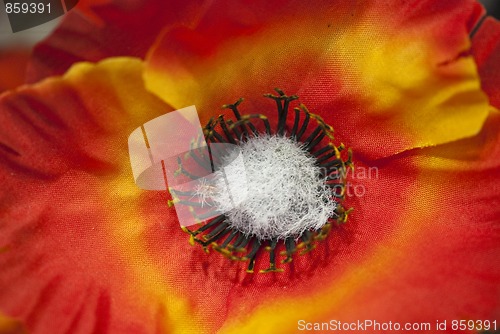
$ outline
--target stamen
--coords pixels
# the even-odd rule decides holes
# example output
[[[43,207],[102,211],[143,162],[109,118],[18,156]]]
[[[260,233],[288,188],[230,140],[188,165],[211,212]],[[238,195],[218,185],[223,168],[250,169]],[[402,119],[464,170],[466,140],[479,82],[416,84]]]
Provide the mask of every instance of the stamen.
[[[304,144],[307,145],[322,131],[322,129],[319,125],[314,131],[314,132],[312,133],[304,140]]]
[[[177,174],[181,173],[194,180],[201,178],[199,177],[201,176],[195,175],[191,173],[185,169],[184,168],[182,164],[181,159],[180,157],[177,158],[178,166],[178,170],[174,173]]]
[[[272,239],[268,250],[270,251],[270,265],[268,269],[262,270],[261,269],[260,273],[279,272],[283,272],[283,269],[279,268],[276,267],[276,257],[275,250],[277,243],[277,239]]]
[[[343,198],[345,193],[345,188],[343,184],[338,184],[338,183],[336,184],[328,184],[328,187],[332,188],[332,195],[337,198]]]
[[[258,136],[258,132],[257,130],[250,121],[250,119],[254,118],[258,118],[262,120],[264,123],[266,128],[266,132],[270,132],[270,126],[266,116],[265,118],[265,116],[258,114],[253,114],[249,115],[245,115],[238,121],[234,123],[230,126],[230,130],[243,124],[245,124],[252,125],[251,129],[254,135],[254,136]]]
[[[328,162],[318,165],[323,168],[337,167],[341,167],[345,164],[344,163],[341,159],[335,159],[331,161],[328,161]]]
[[[309,152],[326,136],[326,133],[325,133],[323,128],[319,127],[318,128],[321,133],[313,140],[307,140],[303,143],[307,145],[306,148]],[[312,136],[314,133],[311,135]],[[324,131],[322,132],[320,131]]]
[[[198,164],[200,166],[206,169],[207,171],[211,171],[210,166],[210,162],[206,159],[204,159],[200,157],[196,154],[194,149],[191,149],[189,152],[189,156],[193,158]]]
[[[248,259],[253,259],[257,253],[260,248],[261,243],[260,242],[257,238],[253,238],[254,242],[253,242],[251,251],[243,258]]]
[[[321,241],[325,239],[328,235],[331,230],[331,225],[332,224],[328,223],[321,228],[320,232],[316,235],[314,239],[318,241]]]
[[[242,133],[236,128],[238,127],[233,126],[234,122],[231,120],[227,120],[226,122],[229,127],[234,133],[239,142],[241,142],[243,137],[242,138]]]
[[[226,248],[228,245],[234,238],[239,232],[240,231],[234,230],[233,230],[230,235],[226,239],[221,246],[222,248]]]
[[[299,98],[294,95],[288,96],[281,90],[276,88],[277,95],[267,94],[263,96],[274,99],[278,113],[278,120],[274,136],[267,116],[262,114],[240,114],[239,107],[244,98],[222,107],[232,111],[236,120],[225,120],[223,115],[210,119],[203,131],[206,142],[228,143],[240,146],[245,168],[245,175],[229,175],[233,179],[246,176],[248,197],[236,206],[227,206],[230,202],[222,196],[226,192],[209,189],[211,195],[204,197],[203,186],[194,193],[169,189],[174,199],[171,203],[187,205],[199,222],[214,216],[218,212],[225,212],[193,231],[182,227],[190,236],[190,244],[200,243],[207,253],[209,246],[229,259],[237,261],[248,261],[247,272],[253,273],[256,261],[260,256],[264,244],[269,252],[269,268],[258,271],[264,273],[284,271],[276,266],[278,245],[284,245],[285,250],[280,252],[279,256],[285,256],[280,263],[290,263],[298,249],[300,256],[316,248],[316,243],[325,239],[334,227],[345,223],[352,209],[346,209],[340,204],[345,196],[345,168],[352,168],[352,153],[349,149],[345,161],[340,154],[346,147],[342,144],[336,146],[331,142],[321,147],[317,146],[327,137],[333,141],[333,128],[319,116],[312,113],[302,104],[294,108],[293,125],[287,138],[285,129],[290,129],[287,122],[290,103]],[[184,159],[192,158],[200,166],[210,172],[209,165],[224,164],[226,157],[219,151],[209,151],[210,158],[191,143],[192,150]],[[195,215],[195,206],[213,205],[215,210]],[[178,157],[179,170],[175,173],[182,173],[193,179],[200,178],[185,169]],[[305,140],[300,140],[308,130],[310,118],[318,124]],[[189,200],[195,196],[209,199],[200,203]],[[261,119],[263,127],[252,120]],[[213,174],[216,181],[219,176],[218,171]],[[306,115],[301,121],[300,112]],[[199,147],[202,138],[197,138]],[[215,129],[220,124],[220,130]]]
[[[251,240],[251,238],[249,237],[247,237],[242,234],[243,238],[239,243],[235,243],[234,246],[235,251],[238,252],[243,252],[245,248],[249,243]]]
[[[241,115],[238,110],[238,106],[245,100],[242,98],[238,99],[234,104],[230,104],[224,105],[221,107],[224,109],[231,109],[233,112],[235,116],[238,121],[241,120]],[[244,134],[245,134],[246,137],[248,137],[248,133],[245,125],[244,124],[240,124]],[[240,138],[240,136],[237,137]]]
[[[286,259],[282,260],[282,263],[287,263],[291,262],[293,258],[292,257],[293,253],[295,253],[296,249],[294,240],[291,238],[287,238],[285,241],[285,245],[286,251],[280,253],[281,255],[285,255],[287,256]]]
[[[236,144],[236,142],[231,134],[230,134],[225,121],[222,114],[219,117],[219,123],[221,126],[225,135],[228,140],[229,143]]]
[[[251,129],[253,136],[258,136],[258,133],[255,127],[252,123],[249,118],[250,118],[249,115],[244,115],[241,120],[237,121],[231,126],[235,127],[243,125],[248,125]]]
[[[204,231],[217,225],[226,218],[222,215],[220,215],[205,225],[196,230],[197,231],[192,232],[194,236]]]
[[[240,233],[240,234],[236,240],[233,244],[234,245],[229,245],[228,248],[234,249],[238,249],[242,244],[242,247],[245,247],[248,242],[248,241],[243,245],[243,242],[244,243],[247,239],[244,234]]]
[[[336,153],[334,152],[332,152],[328,154],[323,156],[322,157],[317,159],[316,163],[319,164],[320,164],[325,161],[333,157],[336,157]]]
[[[248,267],[246,271],[248,273],[252,273],[254,272],[255,262],[255,256],[251,258],[250,258]]]
[[[192,213],[195,214],[196,219],[200,221],[204,221],[213,217],[219,212],[217,211],[209,211],[211,212],[203,213],[204,214]]]
[[[307,253],[316,248],[316,244],[312,244],[314,233],[310,231],[305,231],[301,238],[303,242],[298,245],[297,248],[302,249],[302,250],[300,254],[303,255]]]
[[[316,157],[317,157],[333,149],[332,145],[330,142],[329,144],[321,149],[314,152],[311,154],[314,155]]]
[[[294,140],[297,132],[300,119],[300,109],[296,108],[294,108],[295,116],[294,123],[290,136]]]
[[[220,232],[224,231],[229,225],[227,222],[224,222],[222,223],[209,233],[207,235],[203,236],[203,239],[206,241],[211,239],[220,234]]]
[[[213,141],[216,141],[220,143],[224,143],[225,141],[223,137],[216,131],[213,129],[209,129],[211,130],[206,132],[207,137]],[[215,139],[217,140],[214,140]]]
[[[264,96],[275,100],[277,106],[278,112],[278,121],[277,132],[276,132],[278,136],[283,136],[288,112],[289,103],[294,100],[298,99],[298,96],[295,95],[291,96],[286,96],[283,91],[278,88],[275,88],[275,91],[278,92],[279,96],[277,96],[270,94],[264,94]]]
[[[244,100],[244,98],[239,98],[235,103],[231,104],[226,104],[221,107],[224,109],[231,109],[233,112],[237,120],[241,120],[241,116],[237,108]]]
[[[298,142],[306,130],[309,122],[310,116],[310,114],[309,113],[305,111],[305,118],[303,123],[297,135],[296,139]]]

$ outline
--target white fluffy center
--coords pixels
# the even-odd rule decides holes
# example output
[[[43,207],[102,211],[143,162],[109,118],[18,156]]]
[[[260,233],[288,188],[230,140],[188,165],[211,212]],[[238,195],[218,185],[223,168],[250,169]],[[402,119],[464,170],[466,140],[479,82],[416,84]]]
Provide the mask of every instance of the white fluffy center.
[[[246,189],[236,190],[244,192],[245,200],[233,207],[228,207],[227,191],[215,191],[210,194],[218,210],[225,213],[231,226],[247,235],[252,235],[262,239],[269,239],[273,238],[284,239],[288,237],[298,238],[305,230],[321,228],[333,214],[337,203],[332,199],[331,192],[325,183],[325,179],[320,176],[321,169],[315,165],[315,159],[299,144],[289,138],[274,136],[260,136],[250,139],[240,146],[246,175]],[[228,179],[233,180],[241,177],[240,170],[226,171],[225,180],[220,176],[218,185],[223,188]]]

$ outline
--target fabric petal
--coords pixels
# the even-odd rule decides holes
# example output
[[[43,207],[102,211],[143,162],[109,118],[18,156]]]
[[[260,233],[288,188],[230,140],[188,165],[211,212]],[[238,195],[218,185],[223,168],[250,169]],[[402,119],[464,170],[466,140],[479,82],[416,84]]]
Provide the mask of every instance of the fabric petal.
[[[167,29],[148,57],[145,79],[149,89],[173,106],[180,107],[195,104],[203,115],[218,113],[221,105],[234,102],[241,97],[252,99],[277,87],[289,94],[298,94],[311,111],[321,114],[325,120],[336,128],[336,136],[361,155],[373,158],[379,158],[413,148],[431,146],[474,135],[479,131],[488,113],[488,102],[482,91],[473,58],[464,54],[470,46],[468,33],[481,8],[475,2],[458,0],[453,2],[414,1],[395,4],[343,1],[320,3],[311,6],[303,2],[283,2],[277,6],[258,3],[250,7],[242,4],[219,2],[210,7],[195,28]],[[268,109],[272,104],[253,104],[247,108],[249,113]]]
[[[458,10],[455,6],[469,1],[447,4],[405,2],[397,13],[390,7],[356,9],[354,18],[364,18],[354,32],[347,29],[352,6],[330,8],[340,19],[330,24],[318,21],[307,10],[329,13],[324,7],[314,9],[277,4],[281,10],[277,15],[260,15],[275,10],[275,4],[259,4],[257,12],[239,4],[214,5],[197,29],[168,29],[152,55],[145,81],[163,101],[145,91],[142,77],[143,65],[138,59],[114,59],[97,64],[77,64],[63,78],[52,78],[0,97],[0,176],[3,187],[0,199],[0,268],[0,309],[10,317],[23,320],[30,332],[103,332],[138,333],[161,332],[294,332],[301,317],[309,321],[350,320],[367,316],[383,321],[435,321],[437,317],[448,319],[498,319],[498,252],[499,153],[498,116],[492,111],[483,128],[485,96],[475,90],[480,86],[471,57],[455,56],[469,44],[464,36],[476,11],[473,6]],[[242,264],[189,246],[164,192],[140,191],[133,182],[127,151],[127,135],[142,123],[173,109],[196,103],[204,120],[219,113],[219,106],[244,95],[250,99],[277,86],[300,95],[313,112],[317,112],[337,128],[337,137],[357,151],[357,169],[377,167],[374,176],[350,175],[351,184],[364,192],[348,196],[345,205],[356,208],[347,224],[334,229],[331,236],[313,252],[297,258],[283,275],[245,275]],[[423,125],[411,114],[398,118],[405,105],[415,101],[434,108],[421,116],[433,127],[414,137]],[[323,37],[330,36],[318,27],[337,29],[330,47],[366,42],[375,50],[363,50],[354,45],[352,59],[348,48],[325,55]],[[399,151],[474,135],[482,127],[481,132],[472,138],[391,155]],[[299,36],[301,42],[307,31],[320,42],[297,43],[282,36]],[[453,125],[449,110],[456,110],[470,126]],[[434,89],[442,88],[435,101],[427,103],[427,84]],[[437,62],[421,68],[420,50]],[[267,65],[271,52],[283,56],[271,65]],[[248,108],[268,107],[256,100]],[[340,89],[333,99],[327,87]],[[402,85],[406,89],[403,100],[397,96]],[[295,24],[285,27],[278,23],[285,19]],[[389,60],[394,61],[396,70],[385,66]],[[401,68],[418,71],[408,76]],[[388,26],[392,29],[388,38],[383,32]],[[223,37],[226,30],[231,37],[227,43]],[[374,95],[375,87],[381,87],[382,92]],[[437,125],[427,120],[435,115]],[[479,116],[471,118],[472,108]],[[293,15],[299,7],[301,17]],[[311,47],[302,54],[304,45]]]
[[[447,321],[446,332],[452,332],[453,321],[482,319],[492,321],[500,319],[499,287],[500,273],[500,209],[500,137],[498,130],[500,123],[500,114],[494,111],[489,117],[481,133],[475,137],[440,146],[407,152],[393,168],[411,165],[417,168],[419,172],[412,188],[400,196],[409,204],[397,209],[405,212],[399,220],[387,219],[382,215],[377,219],[391,226],[385,238],[375,237],[380,240],[375,248],[360,261],[352,262],[350,268],[339,277],[329,275],[329,282],[316,291],[304,296],[288,294],[267,301],[254,310],[245,312],[245,317],[228,323],[220,333],[267,333],[296,331],[306,323],[318,323],[324,331],[341,329],[339,323],[353,323],[358,330],[372,332],[386,332],[379,327],[389,323],[402,325],[431,326],[428,331],[435,332],[437,322]],[[370,230],[374,221],[364,219],[356,238],[363,238],[365,228]],[[382,200],[379,205],[389,212],[394,210]],[[371,321],[372,327],[356,327],[360,321],[365,326],[365,320]],[[386,172],[381,168],[379,178],[388,181]],[[347,255],[335,254],[334,261]]]
[[[335,229],[330,237],[313,252],[297,258],[283,275],[245,275],[242,263],[232,262],[213,252],[207,255],[201,249],[189,246],[172,209],[166,207],[166,193],[141,191],[134,185],[127,154],[127,136],[136,127],[172,108],[143,90],[141,77],[142,65],[138,60],[116,59],[95,65],[79,64],[62,78],[54,78],[3,96],[0,100],[2,159],[0,174],[5,185],[1,200],[2,223],[0,265],[5,268],[0,275],[0,308],[8,315],[23,320],[30,332],[61,332],[118,331],[124,333],[173,332],[263,331],[288,332],[296,330],[298,316],[320,320],[334,315],[346,320],[377,310],[373,317],[380,320],[431,319],[427,311],[446,296],[437,292],[468,289],[456,308],[452,302],[440,312],[445,318],[472,317],[491,318],[499,309],[493,298],[498,279],[495,262],[499,242],[490,222],[497,220],[499,214],[481,203],[479,195],[497,202],[498,188],[465,195],[461,190],[470,188],[468,182],[481,185],[482,171],[489,169],[488,184],[498,184],[498,134],[492,130],[498,125],[496,120],[472,140],[409,152],[375,162],[358,158],[358,168],[376,167],[376,174],[369,176],[351,175],[350,182],[364,190],[362,195],[347,196],[346,205],[356,208],[348,223]],[[416,308],[407,278],[419,277],[420,289],[426,297]],[[475,235],[470,233],[469,217],[476,217],[491,233],[478,228]],[[464,262],[470,268],[455,282],[448,276]],[[473,181],[459,172],[477,165],[479,171]],[[465,230],[474,241],[467,254],[462,251]],[[389,307],[386,299],[394,290],[401,293]],[[404,317],[399,311],[409,303],[414,306]],[[449,240],[439,239],[449,227],[453,237]],[[465,202],[470,205],[465,213],[454,209]],[[358,301],[364,295],[370,295],[370,303]],[[458,216],[464,225],[454,226]],[[452,262],[452,254],[464,255]],[[266,267],[265,261],[260,261],[258,269]],[[457,179],[465,183],[455,186]]]
[[[0,313],[0,333],[5,334],[23,334],[27,333],[21,322],[17,320],[7,317]]]
[[[142,231],[138,228],[150,220],[141,216],[138,204],[143,194],[135,185],[132,178],[127,150],[127,137],[132,130],[146,121],[172,109],[144,90],[141,77],[142,63],[135,59],[112,59],[96,65],[80,64],[74,67],[62,78],[52,78],[33,86],[26,86],[14,92],[4,94],[0,99],[0,176],[2,187],[0,194],[0,308],[7,315],[22,320],[31,333],[80,333],[99,332],[146,333],[167,331],[178,311],[182,314],[182,298],[164,289],[151,289],[159,278],[148,274],[145,261],[135,268],[124,251],[140,247]],[[164,221],[172,220],[178,230],[177,222],[165,212],[165,201],[160,197],[156,202],[158,212],[163,212]],[[146,275],[150,281],[141,279],[141,275]]]
[[[500,78],[500,22],[489,16],[482,24],[472,39],[472,54],[477,63],[478,69],[481,79],[482,88],[488,95],[491,104],[500,109],[500,90],[499,86]]]
[[[28,61],[30,54],[30,50],[21,48],[4,48],[0,50],[0,93],[9,89],[13,89],[23,84],[25,79],[25,72]]]
[[[203,1],[170,1],[150,0],[146,1],[138,0],[127,1],[111,0],[83,0],[66,15],[57,29],[48,37],[34,48],[27,72],[27,83],[33,83],[50,76],[63,74],[71,65],[81,61],[90,61],[95,62],[108,57],[119,56],[127,56],[144,57],[146,53],[163,27],[187,24],[196,19],[198,12],[203,11]]]

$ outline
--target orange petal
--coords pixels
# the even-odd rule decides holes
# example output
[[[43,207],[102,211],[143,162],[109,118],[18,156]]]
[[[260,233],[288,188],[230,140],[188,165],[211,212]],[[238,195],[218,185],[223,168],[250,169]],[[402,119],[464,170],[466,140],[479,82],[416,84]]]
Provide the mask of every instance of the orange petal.
[[[182,314],[183,302],[169,286],[149,292],[150,284],[162,286],[161,279],[148,273],[148,265],[144,262],[135,270],[127,252],[142,248],[140,230],[152,222],[140,213],[139,198],[151,196],[140,191],[133,182],[127,151],[127,137],[132,130],[146,121],[172,109],[144,90],[141,77],[142,63],[134,59],[113,59],[96,65],[80,64],[74,67],[62,78],[52,78],[33,86],[26,86],[14,92],[5,94],[0,98],[0,178],[3,182],[0,197],[0,268],[0,308],[6,314],[22,320],[30,332],[51,333],[68,331],[72,333],[105,332],[136,333],[160,331],[176,323],[177,311]],[[177,223],[163,201],[156,201],[156,212],[161,212],[164,221],[178,230]]]
[[[23,334],[27,333],[21,322],[17,320],[7,317],[0,313],[0,333],[5,334]]]
[[[0,307],[5,313],[25,321],[30,331],[43,333],[58,327],[59,331],[84,332],[107,330],[114,332],[214,332],[220,329],[230,332],[296,331],[298,316],[313,321],[336,317],[347,320],[369,315],[380,320],[435,320],[436,313],[445,318],[498,317],[498,237],[494,224],[498,219],[498,189],[490,186],[498,183],[498,118],[493,113],[480,134],[470,139],[436,147],[416,150],[371,162],[360,155],[358,167],[378,167],[377,178],[352,178],[352,183],[365,187],[363,196],[348,197],[348,204],[356,207],[349,223],[339,228],[314,252],[297,259],[285,274],[248,276],[241,272],[241,264],[229,262],[218,254],[205,254],[198,248],[189,248],[172,211],[165,206],[166,194],[140,191],[134,186],[126,150],[127,136],[136,127],[171,108],[144,91],[139,61],[122,59],[93,65],[83,64],[76,66],[63,78],[54,78],[0,98],[0,176],[4,185],[0,206],[0,231],[0,268],[7,268],[0,273]],[[371,124],[354,132],[354,128],[339,129],[338,134],[353,143],[368,156],[379,156],[368,151],[377,147],[379,130]],[[215,94],[212,87],[211,95],[201,96],[210,106],[212,96],[224,102],[238,96]],[[216,109],[206,109],[204,118],[217,114]],[[354,101],[345,102],[349,112],[356,109]],[[446,50],[438,49],[435,54],[447,58]],[[307,95],[307,89],[303,91],[314,107],[314,94]],[[396,139],[393,143],[407,144],[408,138]],[[333,120],[320,104],[316,108]],[[462,38],[449,41],[461,46]],[[250,99],[258,95],[248,91]],[[394,137],[402,135],[394,129]],[[434,313],[436,304],[442,309]],[[476,219],[480,226],[470,224]]]
[[[230,262],[214,252],[207,255],[199,248],[189,247],[172,210],[166,207],[166,193],[141,191],[134,185],[127,154],[127,136],[136,127],[172,108],[144,91],[141,77],[142,65],[138,60],[114,59],[96,65],[79,64],[62,78],[51,79],[0,97],[0,124],[5,125],[0,137],[2,147],[0,174],[4,186],[1,201],[1,220],[8,223],[0,226],[0,267],[5,268],[0,275],[0,309],[9,315],[23,320],[30,331],[43,333],[55,328],[76,333],[97,330],[126,333],[149,332],[170,332],[263,331],[263,327],[276,331],[296,331],[298,316],[313,320],[337,315],[346,320],[376,310],[373,316],[379,319],[404,319],[395,311],[415,301],[406,279],[418,272],[426,297],[406,316],[413,319],[428,319],[428,312],[443,296],[431,298],[432,293],[457,290],[467,284],[468,290],[458,307],[442,308],[445,317],[484,316],[498,308],[484,293],[499,281],[494,270],[491,279],[464,275],[458,283],[449,278],[458,261],[479,274],[497,247],[496,234],[488,235],[479,230],[476,245],[459,261],[451,257],[463,247],[464,228],[455,230],[451,241],[438,239],[464,213],[455,211],[456,205],[469,201],[468,195],[460,191],[471,184],[454,184],[455,179],[463,176],[438,169],[431,156],[456,161],[447,154],[464,152],[460,142],[431,149],[413,151],[369,164],[358,159],[358,167],[377,167],[377,172],[370,177],[354,174],[349,180],[364,193],[347,197],[347,205],[356,208],[347,224],[335,229],[330,237],[313,252],[296,259],[283,275],[245,275],[241,263]],[[495,184],[497,173],[498,134],[488,129],[470,143],[474,164],[450,165],[452,171],[480,166],[478,178],[482,180],[482,169],[491,166],[495,172],[488,181]],[[484,210],[480,220],[487,223],[499,215],[474,200],[467,214],[475,215]],[[388,307],[385,297],[393,291],[401,290],[401,297]],[[365,294],[370,296],[370,304],[352,303]],[[467,306],[475,303],[476,299],[484,302],[471,312]],[[413,259],[402,267],[398,265],[404,259]],[[442,279],[436,283],[434,279],[437,272]],[[484,155],[490,149],[496,155]],[[492,198],[499,193],[493,188]]]
[[[150,54],[145,78],[148,88],[170,104],[178,108],[195,104],[206,119],[218,113],[222,104],[231,103],[240,97],[252,99],[277,87],[284,89],[287,94],[298,94],[304,103],[336,128],[336,136],[361,155],[373,158],[383,157],[409,149],[435,145],[474,135],[479,131],[488,113],[488,101],[482,92],[473,59],[463,54],[469,47],[468,33],[480,10],[479,5],[471,1],[456,0],[452,2],[407,2],[398,5],[366,2],[341,1],[310,4],[303,2],[284,2],[277,6],[258,3],[248,6],[241,4],[217,2],[209,9],[194,29],[185,28],[167,29]],[[255,104],[246,106],[248,113],[269,109],[273,104]]]

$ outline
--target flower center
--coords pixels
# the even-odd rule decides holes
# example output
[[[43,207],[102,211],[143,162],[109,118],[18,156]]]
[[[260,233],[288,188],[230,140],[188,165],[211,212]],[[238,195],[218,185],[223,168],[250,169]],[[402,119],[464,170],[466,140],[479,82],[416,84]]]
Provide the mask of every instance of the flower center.
[[[238,108],[243,99],[222,107],[232,111],[236,120],[226,119],[223,114],[211,119],[203,129],[205,139],[208,144],[216,144],[210,154],[210,167],[207,162],[209,158],[200,150],[190,151],[190,157],[212,174],[196,184],[194,191],[178,191],[170,188],[173,199],[170,204],[177,203],[188,206],[189,212],[200,222],[196,230],[183,226],[183,230],[190,235],[190,244],[199,243],[207,253],[211,248],[233,261],[248,261],[247,273],[253,273],[256,261],[265,251],[269,252],[269,267],[258,271],[262,273],[283,272],[282,268],[277,268],[277,262],[291,263],[294,253],[305,254],[314,249],[317,242],[325,239],[331,230],[345,223],[351,209],[345,209],[343,205],[346,171],[351,165],[352,152],[342,144],[336,146],[333,142],[333,128],[324,122],[320,116],[310,113],[302,103],[290,112],[290,103],[298,99],[297,95],[288,96],[279,89],[274,89],[279,95],[265,94],[264,96],[275,101],[278,113],[276,122],[271,122],[265,114],[241,114]],[[186,168],[179,158],[177,172],[195,180],[200,179]],[[208,210],[208,215],[196,211],[195,206]],[[226,150],[227,144],[238,149]],[[193,198],[200,200],[194,204]]]
[[[231,226],[249,236],[254,236],[260,239],[285,239],[289,237],[298,238],[304,231],[312,229],[320,229],[334,213],[337,203],[332,198],[332,193],[313,156],[299,143],[287,137],[262,135],[249,139],[240,146],[246,175],[245,200],[234,208],[230,206],[231,202],[226,191],[216,191],[212,197],[219,211],[224,212]],[[216,183],[224,189],[224,182],[221,175]],[[242,175],[226,175],[230,180]],[[230,172],[237,173],[236,169]]]

